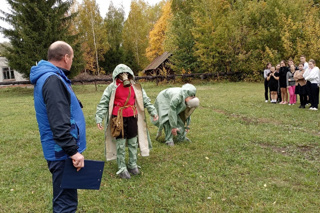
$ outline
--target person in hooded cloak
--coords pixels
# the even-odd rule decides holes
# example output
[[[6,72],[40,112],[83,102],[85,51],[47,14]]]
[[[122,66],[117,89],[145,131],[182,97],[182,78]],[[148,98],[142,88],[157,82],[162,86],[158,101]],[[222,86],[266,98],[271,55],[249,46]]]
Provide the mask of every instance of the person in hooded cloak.
[[[123,64],[119,64],[113,71],[113,81],[105,90],[97,107],[96,114],[96,122],[99,129],[102,130],[102,121],[105,120],[105,146],[106,160],[108,161],[117,159],[118,169],[117,175],[121,178],[127,179],[131,178],[131,175],[136,175],[140,173],[137,163],[137,150],[139,145],[141,156],[149,156],[149,152],[151,148],[151,142],[147,127],[145,115],[145,108],[152,117],[155,122],[158,118],[157,111],[151,103],[149,98],[140,84],[136,83],[134,80],[134,73],[129,67]],[[113,136],[111,132],[113,130],[112,125],[114,119],[116,123],[120,122],[123,127],[119,136]],[[125,152],[126,142],[128,147],[129,155],[128,166],[125,162]]]
[[[189,84],[184,84],[181,88],[179,87],[169,88],[164,90],[159,93],[157,97],[154,105],[158,113],[159,117],[158,121],[150,121],[158,127],[157,140],[161,135],[162,131],[164,128],[165,136],[165,143],[170,146],[174,146],[173,139],[175,135],[178,141],[184,141],[186,140],[192,142],[186,137],[186,133],[189,132],[191,119],[191,115],[195,109],[199,106],[199,98],[195,97],[196,93],[196,89],[193,85],[188,83]]]

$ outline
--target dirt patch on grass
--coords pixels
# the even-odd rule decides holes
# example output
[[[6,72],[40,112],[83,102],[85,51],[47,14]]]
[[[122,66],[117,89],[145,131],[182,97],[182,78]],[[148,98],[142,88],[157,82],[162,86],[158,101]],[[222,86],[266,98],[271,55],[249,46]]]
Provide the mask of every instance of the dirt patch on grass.
[[[248,125],[252,124],[255,125],[261,123],[259,124],[265,123],[269,124],[280,125],[282,124],[279,120],[263,118],[252,118],[245,116],[234,113],[230,113],[226,111],[219,109],[213,109],[213,111],[218,113],[221,114],[225,115],[230,116],[233,118],[235,118],[239,119],[243,122]]]
[[[232,118],[238,119],[239,121],[240,122],[246,125],[268,124],[271,124],[277,126],[284,126],[288,129],[297,129],[294,126],[286,124],[277,119],[263,118],[254,118],[238,114],[229,112],[221,109],[212,109],[214,112],[228,116],[229,116]],[[316,131],[310,131],[306,129],[299,129],[299,131],[307,133],[315,136],[320,137],[320,132]]]
[[[217,112],[217,113],[226,115],[228,113],[226,111],[218,109],[213,109],[213,111]]]
[[[314,161],[319,162],[320,160],[319,155],[320,157],[320,145],[315,144],[303,145],[295,145],[284,147],[274,146],[276,145],[264,143],[260,143],[257,145],[264,149],[272,150],[272,151],[280,154],[286,156],[301,156],[301,158],[303,158],[309,161]]]
[[[265,143],[261,143],[258,145],[262,148],[266,149],[270,149],[275,152],[278,153],[282,154],[283,155],[288,155],[287,151],[288,151],[287,147],[280,147],[270,144]]]
[[[297,145],[297,148],[302,152],[308,152],[317,148],[318,148],[320,147],[316,147],[312,145]]]

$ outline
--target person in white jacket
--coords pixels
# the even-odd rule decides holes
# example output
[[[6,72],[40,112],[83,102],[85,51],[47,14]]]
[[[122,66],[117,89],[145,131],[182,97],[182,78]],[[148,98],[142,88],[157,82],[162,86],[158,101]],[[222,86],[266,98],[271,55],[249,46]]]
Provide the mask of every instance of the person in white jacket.
[[[310,59],[308,64],[309,66],[308,68],[303,75],[304,78],[311,83],[310,93],[309,100],[311,104],[310,110],[318,110],[319,98],[319,93],[320,75],[320,71],[315,62],[313,59]]]

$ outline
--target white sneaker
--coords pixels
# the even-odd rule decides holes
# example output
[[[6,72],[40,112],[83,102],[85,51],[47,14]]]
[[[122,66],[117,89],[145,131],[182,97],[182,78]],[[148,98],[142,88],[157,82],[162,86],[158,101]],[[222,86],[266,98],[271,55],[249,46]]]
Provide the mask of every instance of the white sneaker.
[[[314,110],[316,108],[310,107],[309,110]]]
[[[265,103],[269,102],[267,101],[269,100],[265,100]]]
[[[291,106],[290,102],[288,105]]]

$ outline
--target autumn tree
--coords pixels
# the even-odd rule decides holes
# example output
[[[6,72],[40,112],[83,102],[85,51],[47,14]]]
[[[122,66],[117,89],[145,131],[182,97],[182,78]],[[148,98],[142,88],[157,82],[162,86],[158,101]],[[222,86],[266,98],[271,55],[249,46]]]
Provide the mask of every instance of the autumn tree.
[[[159,5],[152,7],[142,0],[133,0],[131,3],[129,16],[128,17],[124,24],[123,35],[123,45],[125,53],[125,61],[135,72],[140,70],[147,66],[149,62],[146,56],[146,49],[148,45],[148,36],[151,29],[153,25],[159,17],[153,14],[160,14],[159,10],[161,9]]]
[[[80,35],[80,40],[82,44],[82,50],[84,55],[83,56],[86,63],[85,69],[94,73],[99,74],[100,70],[99,61],[104,61],[104,55],[108,47],[106,30],[104,26],[103,20],[100,14],[98,5],[97,5],[95,0],[83,0],[83,3],[79,5],[78,10],[79,15],[76,20],[75,24]]]
[[[296,53],[297,53],[294,58],[297,61],[301,55],[305,55],[309,60],[311,58],[317,61],[317,66],[319,66],[320,62],[319,47],[320,49],[320,27],[319,8],[310,6],[310,10],[305,10],[304,9],[303,14],[305,18],[304,22],[299,24],[300,28],[298,26],[298,29],[303,33],[298,34],[301,35],[295,39],[297,46]]]
[[[267,62],[278,63],[282,59],[296,58],[296,62],[301,54],[309,56],[311,52],[316,58],[315,49],[319,47],[318,38],[319,8],[312,6],[312,3],[305,0],[287,0],[252,1],[250,0],[239,1],[217,0],[201,0],[191,6],[193,9],[192,16],[194,23],[192,30],[195,42],[193,54],[199,62],[198,70],[211,72],[226,71],[241,72],[251,77],[260,78],[259,70],[262,70]]]
[[[227,20],[228,14],[232,12],[230,6],[228,2],[223,0],[202,0],[195,7],[194,5],[195,10],[192,14],[194,21],[194,25],[192,29],[192,34],[194,38],[195,43],[194,48],[194,54],[198,59],[200,72],[212,72],[224,70],[228,70],[228,64],[230,61],[228,57],[227,57],[229,48],[227,46],[230,28],[227,24]],[[220,11],[218,13],[214,11]]]
[[[187,71],[194,71],[198,68],[197,59],[194,54],[194,47],[195,41],[191,31],[194,25],[193,18],[191,14],[193,10],[193,0],[173,0],[171,6],[173,17],[169,23],[165,41],[165,50],[174,53],[170,59],[173,65],[172,68],[178,72]]]
[[[123,39],[123,45],[126,52],[126,60],[129,65],[135,71],[142,69],[143,65],[146,64],[147,59],[144,54],[145,54],[145,50],[147,45],[147,37],[149,30],[149,26],[148,24],[146,11],[147,5],[144,1],[140,0],[135,0],[131,2],[129,17],[128,17],[124,24]],[[134,60],[130,62],[130,58],[133,58]]]
[[[0,27],[1,31],[10,41],[11,45],[5,46],[6,50],[3,55],[8,59],[9,65],[12,68],[24,74],[24,77],[29,77],[30,68],[42,59],[47,59],[47,50],[51,43],[58,40],[63,40],[69,43],[74,48],[75,57],[71,73],[74,75],[80,71],[81,66],[78,66],[82,58],[77,55],[80,51],[77,49],[76,40],[76,35],[71,35],[68,30],[72,19],[77,15],[74,13],[70,13],[70,7],[73,1],[63,1],[53,0],[49,1],[37,0],[32,1],[14,0],[6,0],[10,6],[10,12],[0,11],[3,16],[2,19],[13,27],[8,29]]]
[[[163,54],[164,50],[164,45],[165,35],[167,31],[168,21],[172,18],[171,7],[171,2],[172,1],[168,0],[164,5],[162,8],[162,14],[158,21],[155,24],[152,30],[150,31],[149,36],[149,44],[146,50],[146,55],[150,62],[151,61],[162,54]]]

